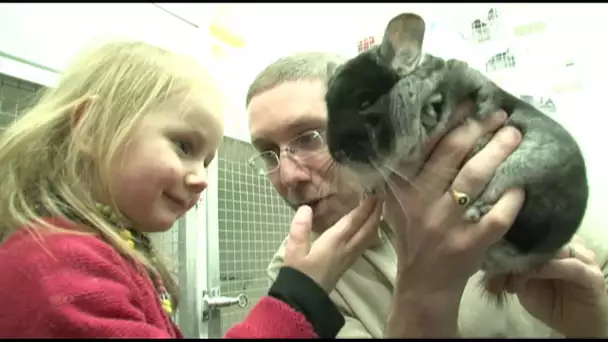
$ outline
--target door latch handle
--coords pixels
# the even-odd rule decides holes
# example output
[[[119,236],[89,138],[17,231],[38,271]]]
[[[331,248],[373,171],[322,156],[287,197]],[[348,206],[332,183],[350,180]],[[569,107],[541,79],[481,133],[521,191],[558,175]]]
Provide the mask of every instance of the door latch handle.
[[[233,306],[237,306],[241,308],[244,308],[248,306],[248,298],[246,294],[242,293],[235,297],[220,296],[216,296],[212,297],[207,294],[204,294],[202,302],[202,315],[203,321],[208,321],[211,311],[216,309]]]
[[[242,293],[235,297],[228,297],[224,296],[210,297],[208,296],[203,298],[203,310],[207,309],[220,308],[237,305],[241,308],[247,307],[248,303],[248,297],[243,293]]]

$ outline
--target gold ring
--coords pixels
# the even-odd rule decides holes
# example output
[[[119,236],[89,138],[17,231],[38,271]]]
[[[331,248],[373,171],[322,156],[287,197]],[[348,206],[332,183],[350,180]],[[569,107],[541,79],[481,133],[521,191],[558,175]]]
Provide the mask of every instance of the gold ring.
[[[450,193],[452,197],[457,204],[462,207],[465,207],[469,204],[470,200],[470,196],[465,193],[457,191],[451,188]]]
[[[569,248],[569,258],[575,258],[577,257],[576,252],[576,251],[573,246],[569,244],[568,246]]]

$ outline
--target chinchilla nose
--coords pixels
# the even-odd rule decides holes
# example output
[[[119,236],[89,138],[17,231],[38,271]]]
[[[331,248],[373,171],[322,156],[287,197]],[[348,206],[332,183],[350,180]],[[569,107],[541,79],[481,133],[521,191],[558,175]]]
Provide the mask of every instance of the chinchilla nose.
[[[381,124],[381,114],[377,112],[369,111],[365,113],[364,114],[364,121],[368,128],[373,129],[378,129]]]
[[[329,146],[329,150],[332,157],[335,160],[339,163],[353,162],[364,163],[369,163],[369,161],[374,159],[375,153],[370,138],[366,132],[362,131],[357,131],[349,130],[340,132]]]
[[[376,101],[366,108],[360,111],[359,114],[363,121],[369,129],[376,130],[382,126],[383,120],[387,120],[388,118],[387,114],[389,109],[388,97],[382,97]]]
[[[346,152],[343,150],[338,150],[332,153],[334,158],[333,159],[339,163],[340,163],[344,162],[348,160],[348,156]]]

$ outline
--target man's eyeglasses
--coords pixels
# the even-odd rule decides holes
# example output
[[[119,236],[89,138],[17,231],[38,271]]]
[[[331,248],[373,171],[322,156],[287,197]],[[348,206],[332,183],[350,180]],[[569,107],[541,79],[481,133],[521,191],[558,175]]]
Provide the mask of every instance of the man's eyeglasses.
[[[304,133],[294,138],[286,144],[286,147],[278,151],[278,153],[272,150],[264,151],[250,158],[248,163],[253,168],[261,175],[268,175],[278,170],[280,165],[280,153],[284,152],[298,160],[302,161],[327,149],[324,137],[324,132],[315,130]]]

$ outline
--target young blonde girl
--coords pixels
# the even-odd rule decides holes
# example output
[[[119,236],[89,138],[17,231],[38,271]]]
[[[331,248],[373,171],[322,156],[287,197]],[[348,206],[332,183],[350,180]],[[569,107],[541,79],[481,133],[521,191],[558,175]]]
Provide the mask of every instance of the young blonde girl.
[[[6,129],[0,138],[0,292],[3,304],[0,308],[0,338],[90,338],[101,337],[178,338],[183,336],[169,318],[179,305],[179,290],[167,268],[157,255],[146,234],[169,230],[174,222],[192,208],[206,187],[205,168],[213,160],[223,134],[222,112],[224,105],[221,94],[209,73],[195,60],[142,42],[118,41],[104,44],[81,54],[65,72],[55,88],[48,89],[34,106]],[[370,199],[316,243],[319,247],[309,248],[307,236],[311,223],[310,209],[302,207],[292,223],[291,248],[286,258],[286,266],[267,296],[256,305],[247,319],[229,332],[228,337],[270,338],[277,337],[334,337],[343,324],[343,318],[328,298],[339,276],[362,251],[365,240],[374,235],[375,226],[370,218],[379,216],[379,205]]]

